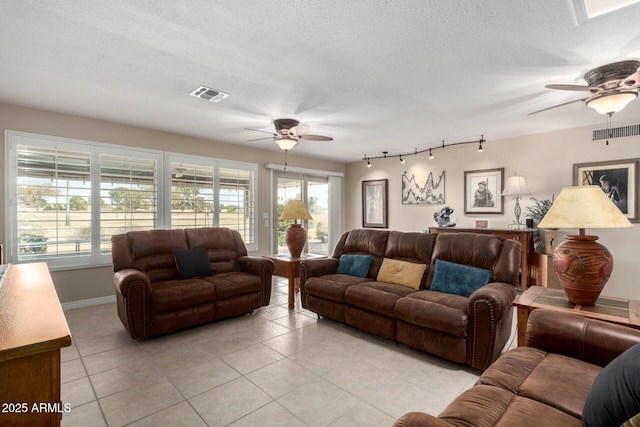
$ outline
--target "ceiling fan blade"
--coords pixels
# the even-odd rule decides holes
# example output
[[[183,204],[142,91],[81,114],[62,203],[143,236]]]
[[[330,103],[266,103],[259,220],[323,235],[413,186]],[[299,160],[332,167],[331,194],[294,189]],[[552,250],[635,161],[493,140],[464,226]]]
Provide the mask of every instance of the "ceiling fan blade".
[[[276,134],[271,131],[266,131],[258,129],[250,128],[243,128],[246,130],[254,131],[259,132],[266,133],[270,134],[274,136],[277,136],[277,134]]]
[[[549,107],[539,110],[529,113],[527,114],[530,115],[538,113],[552,109],[563,106],[573,103],[581,101],[583,102],[588,100],[591,98],[581,98],[583,99],[578,99],[567,102],[550,107]]]
[[[294,136],[301,136],[305,134],[309,131],[310,127],[306,125],[298,125],[293,127],[288,130],[289,135]]]
[[[262,140],[273,139],[273,137],[261,137],[263,138],[258,138],[247,140],[249,142],[257,141]]]
[[[318,141],[331,141],[334,139],[333,138],[325,136],[317,135],[306,134],[300,136],[300,139]]]
[[[579,91],[598,91],[602,90],[600,88],[580,85],[557,84],[551,84],[545,86],[546,88],[558,90]]]

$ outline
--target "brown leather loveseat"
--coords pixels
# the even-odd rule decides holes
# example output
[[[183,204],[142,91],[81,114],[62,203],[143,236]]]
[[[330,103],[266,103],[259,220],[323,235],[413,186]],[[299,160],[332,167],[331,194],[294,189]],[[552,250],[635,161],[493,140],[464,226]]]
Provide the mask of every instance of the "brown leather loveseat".
[[[249,256],[241,236],[237,231],[219,227],[204,227],[189,229],[135,231],[112,236],[112,251],[118,315],[133,339],[156,336],[195,325],[243,314],[268,305],[270,300],[273,263],[266,258]],[[207,273],[197,272],[197,268],[204,269]],[[177,260],[182,261],[181,272],[178,264]],[[195,270],[191,275],[188,270]]]
[[[434,234],[364,229],[359,229],[344,233],[335,248],[332,258],[303,260],[300,265],[301,300],[303,307],[325,317],[336,320],[369,332],[483,371],[498,357],[510,337],[512,322],[512,303],[516,295],[515,286],[518,282],[521,254],[521,243],[494,236],[465,233],[442,233]],[[479,269],[486,274],[484,284],[469,295],[452,292],[448,289],[437,291],[431,289],[434,278],[443,264],[464,270],[457,276],[465,277]],[[370,267],[360,277],[348,274],[339,274],[342,261],[349,256],[371,256]],[[414,275],[413,282],[406,279]]]
[[[394,427],[510,426],[555,427],[588,426],[604,427],[621,425],[632,417],[637,422],[623,425],[637,425],[640,409],[638,376],[640,375],[638,358],[640,331],[626,327],[557,311],[540,309],[532,312],[528,321],[526,333],[526,346],[513,349],[504,354],[484,372],[474,386],[461,394],[437,417],[421,412],[409,412],[395,422]]]

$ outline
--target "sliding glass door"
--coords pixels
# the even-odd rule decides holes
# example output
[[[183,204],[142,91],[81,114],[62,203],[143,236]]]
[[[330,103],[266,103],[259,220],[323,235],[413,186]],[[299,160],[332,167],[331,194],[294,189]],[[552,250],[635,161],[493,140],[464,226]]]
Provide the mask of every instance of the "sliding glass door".
[[[327,255],[329,251],[328,244],[329,222],[329,186],[327,177],[310,176],[295,174],[287,174],[283,172],[274,173],[275,198],[274,203],[276,211],[272,214],[277,219],[289,200],[303,200],[313,219],[302,221],[302,225],[307,231],[307,243],[302,253],[309,253]],[[274,252],[282,254],[289,253],[283,236],[291,221],[277,221],[273,231]]]

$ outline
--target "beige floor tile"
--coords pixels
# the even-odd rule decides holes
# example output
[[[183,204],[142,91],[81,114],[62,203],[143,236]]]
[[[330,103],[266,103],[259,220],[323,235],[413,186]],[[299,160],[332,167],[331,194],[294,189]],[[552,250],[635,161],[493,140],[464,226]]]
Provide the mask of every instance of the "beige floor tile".
[[[205,421],[210,426],[224,426],[243,417],[264,406],[272,401],[270,397],[253,384],[244,378],[239,378],[188,400],[191,405]]]
[[[183,427],[206,427],[207,425],[200,417],[194,409],[186,402],[182,402],[140,420],[128,425],[128,427],[155,427],[160,426]]]
[[[328,425],[331,427],[389,427],[395,422],[395,418],[377,409],[366,403],[363,402],[358,405]]]
[[[348,392],[360,398],[365,398],[376,392],[394,378],[394,375],[386,370],[380,369],[371,365],[366,360],[357,360],[349,359],[336,369],[328,372],[324,375],[324,378]]]
[[[74,342],[73,341],[71,346],[61,348],[61,362],[65,362],[73,360],[78,359],[80,358],[80,354]]]
[[[222,359],[233,368],[244,375],[275,362],[283,358],[284,356],[272,349],[262,344],[257,344],[245,349],[221,356]]]
[[[109,426],[122,426],[141,419],[181,402],[183,398],[175,387],[170,383],[168,379],[163,379],[155,383],[147,384],[133,388],[99,399],[100,403]]]
[[[83,377],[86,377],[87,375],[82,359],[74,359],[69,361],[61,363],[61,383],[73,381]]]
[[[293,391],[278,399],[278,402],[288,410],[307,424],[311,426],[325,426],[337,419],[359,404],[360,400],[354,396],[325,380],[320,378],[309,383]]]
[[[266,340],[261,343],[286,356],[289,356],[304,350],[306,344],[310,340],[305,336],[294,331]]]
[[[90,375],[116,368],[129,365],[133,362],[141,362],[146,358],[146,354],[137,346],[128,346],[126,347],[118,348],[91,355],[83,358],[84,363],[87,371]]]
[[[245,377],[248,379],[273,398],[276,399],[297,388],[314,380],[318,377],[310,371],[296,363],[287,359],[282,359],[265,367],[252,372]]]
[[[438,415],[443,410],[452,399],[446,396],[442,396],[438,390],[434,388],[430,388],[427,383],[424,387],[419,387],[407,381],[400,379],[395,379],[383,387],[378,391],[365,399],[367,403],[390,415],[395,419],[410,411],[420,411]]]
[[[233,422],[228,426],[235,427],[253,427],[257,426],[264,427],[304,427],[307,425],[292,414],[278,403],[276,402],[271,402],[237,421]]]
[[[288,317],[291,313],[291,311],[284,307],[276,305],[269,305],[271,306],[261,308],[257,310],[253,313],[253,316],[262,317],[268,320],[272,320],[279,319],[284,317]]]
[[[134,360],[127,364],[91,375],[90,378],[98,398],[102,398],[128,389],[139,387],[144,384],[154,383],[162,379],[164,376],[154,365],[149,363],[145,360],[137,361]]]
[[[72,381],[61,384],[61,400],[63,404],[70,404],[72,408],[75,408],[90,402],[96,400],[93,389],[88,377],[84,377]]]
[[[432,362],[418,364],[403,373],[400,378],[417,386],[429,390],[438,390],[439,394],[445,397],[450,396],[452,401],[453,398],[474,384],[479,377],[479,372],[471,369],[462,365],[457,365],[433,358]]]
[[[136,343],[131,338],[128,333],[124,329],[116,333],[103,336],[97,338],[84,340],[77,343],[78,352],[83,356],[88,356],[110,350],[125,347],[136,347]]]
[[[61,426],[64,427],[85,427],[89,426],[94,427],[106,427],[107,425],[97,401],[93,401],[81,406],[71,408],[71,411],[62,415]]]
[[[196,366],[183,369],[177,369],[167,374],[168,377],[185,398],[190,398],[228,382],[239,377],[239,373],[217,357],[210,355],[209,360]]]
[[[318,322],[317,320],[307,316],[294,312],[289,315],[290,316],[279,318],[274,320],[274,322],[292,330],[301,328],[307,325]]]

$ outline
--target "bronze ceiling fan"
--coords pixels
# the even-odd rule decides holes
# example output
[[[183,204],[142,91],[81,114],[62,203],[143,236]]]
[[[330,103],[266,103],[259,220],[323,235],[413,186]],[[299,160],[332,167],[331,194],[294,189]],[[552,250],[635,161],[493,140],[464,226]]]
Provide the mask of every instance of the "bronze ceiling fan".
[[[272,137],[259,138],[250,140],[253,141],[273,138],[275,144],[281,149],[286,152],[291,150],[298,144],[299,140],[324,141],[331,141],[334,139],[327,136],[308,134],[310,127],[306,125],[301,125],[297,119],[277,119],[273,121],[276,132],[270,132],[257,129],[247,128],[249,130],[267,133],[271,133]]]
[[[577,102],[584,102],[599,113],[611,116],[615,113],[621,111],[626,105],[637,97],[640,90],[640,61],[631,60],[617,62],[598,67],[587,72],[584,76],[587,85],[560,84],[552,84],[544,86],[549,89],[575,91],[587,91],[592,94],[587,97],[571,101],[529,113],[529,115]]]

